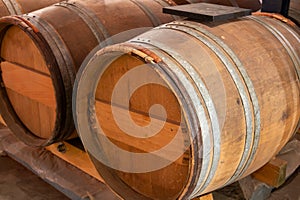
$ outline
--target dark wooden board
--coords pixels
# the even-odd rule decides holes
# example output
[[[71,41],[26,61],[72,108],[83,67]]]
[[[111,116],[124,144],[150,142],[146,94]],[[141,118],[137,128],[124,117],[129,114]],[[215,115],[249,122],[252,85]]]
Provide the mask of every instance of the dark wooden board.
[[[238,18],[252,14],[250,9],[246,9],[235,7],[219,5],[207,3],[197,3],[195,4],[183,5],[163,8],[163,12],[169,14],[180,16],[203,21],[207,21],[212,22]]]

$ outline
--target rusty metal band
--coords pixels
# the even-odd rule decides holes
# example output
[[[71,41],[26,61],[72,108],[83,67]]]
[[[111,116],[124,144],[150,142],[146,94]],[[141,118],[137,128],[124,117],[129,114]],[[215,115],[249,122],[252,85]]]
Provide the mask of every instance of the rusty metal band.
[[[12,16],[13,15],[21,15],[22,13],[21,9],[20,8],[18,3],[14,0],[2,0],[4,3],[6,7]]]
[[[300,79],[300,59],[294,48],[292,46],[286,37],[272,25],[268,23],[267,23],[260,18],[259,17],[249,16],[249,18],[250,18],[264,27],[275,36],[285,49],[289,55],[294,65],[299,81]],[[277,22],[279,20],[273,20]],[[300,39],[296,37],[298,40]]]
[[[244,151],[241,160],[237,169],[232,177],[229,182],[236,180],[242,173],[245,168],[247,168],[247,164],[251,162],[251,155],[254,155],[258,146],[259,139],[260,133],[260,111],[258,101],[254,89],[252,82],[245,69],[241,62],[234,52],[221,40],[219,38],[203,28],[199,26],[194,25],[190,23],[180,22],[174,22],[170,25],[175,25],[185,27],[182,31],[186,32],[188,27],[196,38],[202,42],[207,46],[212,49],[224,64],[231,76],[236,85],[243,103],[244,107],[245,117],[247,130],[246,131],[246,138]],[[235,65],[234,67],[226,55],[222,52],[226,52]],[[207,37],[215,43],[213,43],[204,38],[203,35]],[[254,134],[253,136],[253,129],[252,125],[254,121],[255,125]],[[202,192],[206,188],[202,186],[202,189],[200,188],[199,192]],[[243,82],[248,86],[245,89]],[[252,101],[247,98],[249,94]],[[240,74],[244,78],[240,80]],[[210,184],[207,181],[204,186]],[[211,179],[213,174],[208,178]]]
[[[69,83],[73,85],[73,84],[75,80],[75,69],[74,65],[73,60],[69,51],[68,48],[59,34],[51,25],[42,19],[30,13],[23,16],[34,25],[38,27],[39,27],[39,31],[41,32],[48,43],[53,52],[54,53],[60,67],[61,71],[63,71],[67,70],[67,76],[62,79],[72,81]]]
[[[142,40],[143,42],[153,46],[165,52],[168,56],[172,58],[180,64],[181,70],[188,74],[196,86],[204,102],[206,109],[208,112],[212,129],[212,136],[206,127],[202,127],[208,125],[203,123],[201,127],[206,131],[201,132],[203,138],[205,138],[205,141],[203,141],[203,155],[202,172],[199,178],[199,182],[204,182],[206,176],[210,170],[210,174],[214,174],[215,170],[217,169],[217,165],[220,159],[221,149],[220,150],[221,144],[221,133],[217,114],[215,106],[213,101],[205,84],[201,79],[197,72],[194,68],[189,62],[185,60],[177,53],[173,50],[169,49],[166,45],[153,41],[149,42],[146,40]],[[178,76],[184,76],[184,73],[177,70],[178,66],[173,64],[173,69],[179,72],[175,74]],[[195,103],[195,108],[201,107],[201,103],[198,99]],[[196,100],[199,98],[197,94],[189,94],[193,97],[191,98]],[[203,116],[198,116],[200,123],[204,119],[207,121]],[[210,155],[212,159],[206,158],[205,155]],[[211,139],[207,138],[207,134],[210,134],[210,138]],[[182,81],[189,81],[188,79]],[[199,111],[194,111],[197,113]],[[212,161],[211,163],[208,161]]]
[[[86,24],[92,32],[96,38],[98,42],[99,43],[103,42],[106,39],[110,37],[110,35],[105,27],[102,23],[94,13],[83,6],[76,2],[61,2],[54,5],[66,8],[72,11],[78,15]]]
[[[173,50],[169,49],[166,45],[155,41],[147,42],[150,40],[142,39],[134,42],[142,42],[160,49],[170,57],[179,63],[180,67],[174,63],[165,61],[171,69],[182,81],[182,82],[187,81],[192,82],[186,78],[185,73],[189,76],[193,82],[191,85],[186,84],[186,87],[196,87],[195,90],[199,91],[199,95],[194,92],[190,94],[192,98],[195,109],[195,114],[200,114],[198,118],[201,125],[203,142],[203,155],[198,155],[203,157],[201,169],[202,173],[200,174],[199,181],[202,182],[209,173],[209,171],[213,168],[212,165],[219,162],[220,155],[221,139],[221,133],[218,120],[217,113],[215,108],[214,103],[210,95],[208,90],[198,74],[192,65],[181,56]],[[208,123],[204,113],[203,112],[203,106],[199,100],[199,96],[200,95],[203,100],[207,111],[208,112],[212,129],[212,133],[211,134],[208,128]],[[206,123],[201,124],[202,121],[205,121]],[[166,59],[165,55],[161,57]],[[194,83],[196,86],[193,86]]]
[[[154,27],[158,26],[162,24],[159,18],[155,16],[153,12],[145,5],[144,5],[142,1],[134,0],[129,0],[136,5],[148,16],[152,23]]]
[[[72,129],[68,128],[73,126],[72,112],[72,108],[71,104],[72,100],[72,92],[73,86],[75,79],[76,74],[75,70],[75,66],[73,60],[69,51],[66,45],[63,40],[57,32],[54,27],[53,27],[48,23],[39,17],[32,14],[27,14],[23,16],[35,26],[39,28],[39,31],[47,42],[54,55],[58,65],[60,73],[63,83],[63,88],[65,93],[62,95],[66,104],[64,109],[66,110],[66,117],[63,128],[60,135],[69,136],[72,134]]]

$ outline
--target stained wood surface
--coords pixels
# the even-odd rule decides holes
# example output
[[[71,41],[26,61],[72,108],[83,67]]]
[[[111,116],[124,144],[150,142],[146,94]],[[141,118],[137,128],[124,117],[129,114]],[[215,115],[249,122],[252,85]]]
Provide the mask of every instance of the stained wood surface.
[[[1,124],[6,126],[6,124],[3,119],[1,115],[0,116],[0,122]]]
[[[64,142],[65,148],[66,146],[66,151],[62,153],[63,152],[59,152],[57,148],[59,144],[54,144],[50,146],[46,147],[46,149],[53,153],[53,154],[71,164],[79,169],[95,178],[100,181],[104,183],[103,179],[102,178],[99,174],[90,160],[88,154],[85,152],[73,146],[66,142]]]
[[[48,70],[42,55],[30,38],[25,32],[14,26],[7,31],[1,47],[1,56],[5,61],[1,63],[2,75],[8,96],[17,115],[30,131],[40,138],[49,138],[52,134],[56,116],[56,103],[54,89],[49,70]]]
[[[3,150],[7,155],[16,160],[42,179],[51,185],[71,199],[80,199],[89,197],[91,199],[100,199],[119,200],[119,198],[102,182],[85,173],[81,170],[77,168],[73,165],[60,158],[44,148],[34,148],[30,147],[19,140],[18,140],[8,128],[0,130],[0,141],[1,147],[0,151]],[[88,165],[88,160],[83,160]],[[36,188],[32,188],[33,190]]]
[[[278,188],[279,187],[284,183],[286,179],[286,175],[287,161],[276,158],[272,160],[263,167],[259,169],[259,170],[252,174],[252,176],[256,179],[269,185],[270,186]]]
[[[192,199],[194,200],[214,200],[213,194],[211,193],[209,194],[208,194],[201,196],[197,198]]]

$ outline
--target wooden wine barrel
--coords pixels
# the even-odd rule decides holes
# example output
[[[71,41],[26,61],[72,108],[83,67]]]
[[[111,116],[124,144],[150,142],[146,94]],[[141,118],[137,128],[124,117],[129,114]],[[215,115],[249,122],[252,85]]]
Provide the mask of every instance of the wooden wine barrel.
[[[126,1],[120,0],[111,1],[99,0],[80,0],[64,2],[24,15],[5,17],[0,20],[1,56],[1,68],[2,72],[1,81],[3,85],[0,96],[2,116],[10,129],[23,141],[29,145],[42,146],[68,138],[74,132],[74,125],[72,115],[72,90],[76,72],[90,51],[100,44],[116,34],[132,29],[155,26],[172,21],[174,17],[162,13],[162,7],[171,5],[163,0],[130,0]],[[141,33],[140,29],[131,37],[125,36],[125,41]]]
[[[174,0],[175,2],[176,3],[180,5],[182,4],[197,3],[203,2],[207,3],[211,3],[216,4],[230,6],[238,7],[251,9],[253,11],[259,11],[257,10],[261,9],[261,4],[260,0]]]
[[[63,1],[61,0],[38,0],[40,1],[32,0],[1,0],[0,3],[0,17],[12,15],[18,15],[40,9],[51,5]]]
[[[245,177],[261,167],[280,151],[295,132],[300,118],[300,37],[293,28],[279,20],[263,16],[247,16],[236,20],[203,24],[190,21],[177,21],[158,27],[127,42],[107,47],[97,52],[87,65],[79,72],[73,95],[75,120],[79,134],[97,169],[108,185],[124,199],[189,199],[217,189]],[[150,126],[155,133],[147,132]]]
[[[289,15],[295,22],[295,24],[296,22],[299,27],[300,25],[300,1],[296,0],[291,0],[290,3]]]

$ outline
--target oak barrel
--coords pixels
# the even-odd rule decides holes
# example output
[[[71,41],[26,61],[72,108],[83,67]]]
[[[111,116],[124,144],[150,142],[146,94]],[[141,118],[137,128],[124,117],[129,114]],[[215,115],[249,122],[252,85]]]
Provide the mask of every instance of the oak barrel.
[[[112,1],[98,0],[79,0],[63,2],[48,7],[25,15],[4,17],[0,21],[0,25],[2,85],[0,97],[1,105],[1,113],[9,128],[23,141],[29,145],[38,146],[44,146],[67,138],[74,133],[74,125],[72,115],[72,90],[76,72],[88,54],[101,42],[109,42],[110,37],[122,32],[138,28],[150,27],[156,26],[175,20],[172,16],[161,13],[162,6],[169,6],[170,1],[158,0],[116,0]],[[140,28],[136,34],[131,37],[123,40],[123,42],[141,33]]]
[[[17,0],[1,0],[0,3],[0,17],[12,15],[18,15],[40,9],[51,5],[63,1],[61,0]]]
[[[196,3],[200,3],[200,2],[217,4],[222,5],[238,7],[251,9],[253,11],[259,11],[257,10],[261,9],[261,1],[259,0],[174,0],[177,4],[182,5],[180,4]]]
[[[291,0],[290,3],[289,15],[295,22],[295,24],[296,22],[299,27],[300,25],[300,1],[298,0]]]
[[[127,42],[107,47],[97,52],[87,65],[81,69],[74,87],[73,100],[73,109],[77,130],[98,171],[111,188],[124,199],[189,199],[225,186],[250,174],[261,167],[280,151],[296,131],[300,116],[300,36],[293,28],[279,20],[264,16],[248,16],[234,20],[203,24],[191,21],[176,21],[153,29]]]

